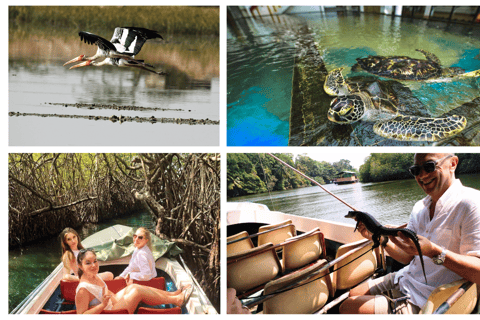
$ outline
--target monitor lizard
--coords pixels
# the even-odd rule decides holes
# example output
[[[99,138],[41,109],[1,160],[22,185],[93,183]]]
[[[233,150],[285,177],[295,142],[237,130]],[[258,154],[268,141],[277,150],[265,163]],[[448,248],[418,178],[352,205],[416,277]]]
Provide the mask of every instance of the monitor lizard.
[[[373,234],[372,239],[374,244],[372,248],[373,249],[377,248],[380,244],[380,239],[382,235],[387,236],[393,236],[397,236],[398,232],[402,232],[405,236],[413,241],[415,245],[419,255],[422,268],[425,279],[425,283],[427,284],[427,280],[424,265],[423,257],[418,237],[414,231],[408,229],[398,228],[390,228],[382,226],[373,216],[367,213],[359,211],[349,211],[349,213],[344,217],[356,219],[357,223],[354,232],[356,231],[360,222],[364,224],[367,230]],[[385,246],[388,241],[388,237],[386,237],[382,245]]]

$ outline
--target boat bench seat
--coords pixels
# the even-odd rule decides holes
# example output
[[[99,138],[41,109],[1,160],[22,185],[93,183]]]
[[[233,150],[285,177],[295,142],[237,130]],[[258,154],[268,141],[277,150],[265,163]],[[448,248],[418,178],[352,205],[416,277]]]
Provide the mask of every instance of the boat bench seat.
[[[227,255],[231,255],[247,250],[251,249],[255,246],[254,245],[251,239],[246,237],[250,236],[249,235],[247,231],[244,231],[237,234],[227,237]],[[245,239],[229,244],[228,243],[238,239],[243,239],[241,238],[245,238]]]
[[[292,220],[286,220],[280,223],[262,226],[258,229],[258,233],[263,233],[258,235],[258,246],[268,243],[272,243],[275,245],[279,244],[283,242],[289,238],[296,236],[296,227],[292,224]],[[277,250],[281,250],[281,247],[278,247]]]
[[[299,285],[305,282],[305,284],[296,288],[278,294],[270,299],[265,301],[263,305],[263,312],[267,314],[310,314],[318,310],[327,302],[329,295],[329,277],[323,275],[328,274],[328,268],[323,272],[316,275],[309,279],[305,280],[310,274],[318,270],[328,263],[325,259],[321,259],[303,268],[277,279],[271,281],[266,284],[264,290],[264,295],[270,294],[287,286],[294,284]]]
[[[334,295],[335,291],[339,290],[350,289],[373,275],[377,268],[379,259],[379,250],[373,251],[369,245],[363,249],[351,255],[334,265],[334,270],[338,270],[331,274],[332,282],[333,285],[331,295]],[[340,246],[336,254],[336,258],[337,258],[358,247],[359,247],[367,241],[366,239]],[[361,258],[357,258],[363,254],[364,254]]]
[[[233,255],[227,256],[227,288],[233,288],[240,293],[252,289],[265,283],[275,278],[282,268],[276,252],[275,247],[271,242]]]
[[[282,244],[283,248],[282,265],[283,271],[297,269],[318,260],[322,255],[325,259],[325,243],[323,234],[318,227],[303,234],[289,238]]]
[[[163,290],[166,290],[165,279],[164,277],[157,277],[147,281],[143,281],[133,280],[133,283],[146,286],[155,288]],[[108,284],[107,282],[107,286],[110,287]]]

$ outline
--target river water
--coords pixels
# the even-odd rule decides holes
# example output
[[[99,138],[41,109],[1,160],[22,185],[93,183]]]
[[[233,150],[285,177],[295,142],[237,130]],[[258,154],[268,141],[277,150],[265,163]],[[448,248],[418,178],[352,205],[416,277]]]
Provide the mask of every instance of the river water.
[[[407,223],[414,204],[425,196],[425,195],[413,178],[408,180],[393,181],[377,183],[360,183],[345,185],[337,185],[331,184],[323,186],[328,190],[359,210],[367,212],[373,215],[383,224],[400,224]],[[353,224],[353,219],[343,218],[351,209],[346,206],[316,186],[311,187],[253,195],[228,199],[229,202],[248,201],[267,205],[270,210],[280,211],[289,214]],[[480,189],[480,174],[470,174],[458,176],[464,186]]]
[[[112,66],[78,68],[69,70],[70,65],[62,66],[65,62],[83,53],[88,55],[95,52],[96,47],[83,44],[75,33],[49,37],[47,31],[40,35],[24,37],[23,33],[10,30],[9,49],[9,145],[18,146],[219,146],[219,75],[218,40],[200,36],[195,40],[184,37],[176,37],[174,41],[156,42],[149,41],[139,57],[167,75],[161,75],[133,68],[120,68]],[[122,116],[146,120],[146,122],[130,121],[108,121],[113,116],[118,117]],[[138,107],[134,110],[116,109],[116,106]],[[78,108],[76,104],[86,104],[88,107]],[[147,121],[152,117],[157,118],[156,122]]]
[[[38,241],[25,247],[9,250],[9,288],[8,307],[10,312],[37,286],[56,268],[61,261],[61,247],[59,237],[52,238]],[[88,226],[77,230],[81,238],[84,239],[95,232],[116,224],[120,224],[130,226],[136,228],[141,226],[153,231],[155,226],[149,213],[143,212],[128,217],[115,219],[105,222]]]

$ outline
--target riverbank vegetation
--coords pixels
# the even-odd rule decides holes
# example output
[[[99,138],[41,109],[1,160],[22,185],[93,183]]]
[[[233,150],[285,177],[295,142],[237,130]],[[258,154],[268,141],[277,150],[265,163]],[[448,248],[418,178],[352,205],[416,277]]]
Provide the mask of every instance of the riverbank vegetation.
[[[218,154],[9,154],[9,246],[24,245],[41,238],[57,236],[66,227],[77,228],[86,223],[94,223],[133,213],[137,210],[148,210],[156,224],[155,234],[165,239],[175,242],[185,250],[185,260],[214,305],[219,309],[220,273],[220,255],[219,248],[220,226],[220,158]]]
[[[9,6],[9,28],[23,27],[29,33],[49,27],[55,30],[62,31],[99,30],[112,33],[114,27],[135,26],[154,30],[167,35],[181,34],[186,35],[219,35],[219,6],[206,7],[184,6]]]
[[[251,194],[261,193],[269,191],[278,191],[314,185],[311,182],[297,174],[266,154],[248,153],[229,153],[227,156],[227,197],[234,197]],[[322,184],[330,182],[340,171],[356,171],[351,165],[349,160],[341,160],[337,162],[331,163],[324,161],[319,162],[303,154],[294,159],[292,154],[273,154],[318,182]]]
[[[412,177],[407,169],[413,164],[414,153],[373,153],[368,157],[367,157],[364,164],[360,168],[360,182],[376,182],[397,180],[413,178]],[[459,159],[459,163],[457,167],[456,174],[457,175],[464,173],[480,173],[480,154],[476,153],[462,153],[456,154]]]

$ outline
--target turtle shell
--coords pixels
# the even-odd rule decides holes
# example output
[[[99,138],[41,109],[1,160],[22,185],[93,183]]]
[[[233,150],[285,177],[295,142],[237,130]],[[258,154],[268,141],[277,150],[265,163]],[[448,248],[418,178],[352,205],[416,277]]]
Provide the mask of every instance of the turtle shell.
[[[388,78],[403,80],[426,80],[439,77],[442,75],[442,68],[437,62],[430,60],[415,59],[405,56],[391,56],[387,57],[379,56],[370,56],[366,58],[357,58],[357,63],[354,67],[354,69],[362,69],[372,74]]]

